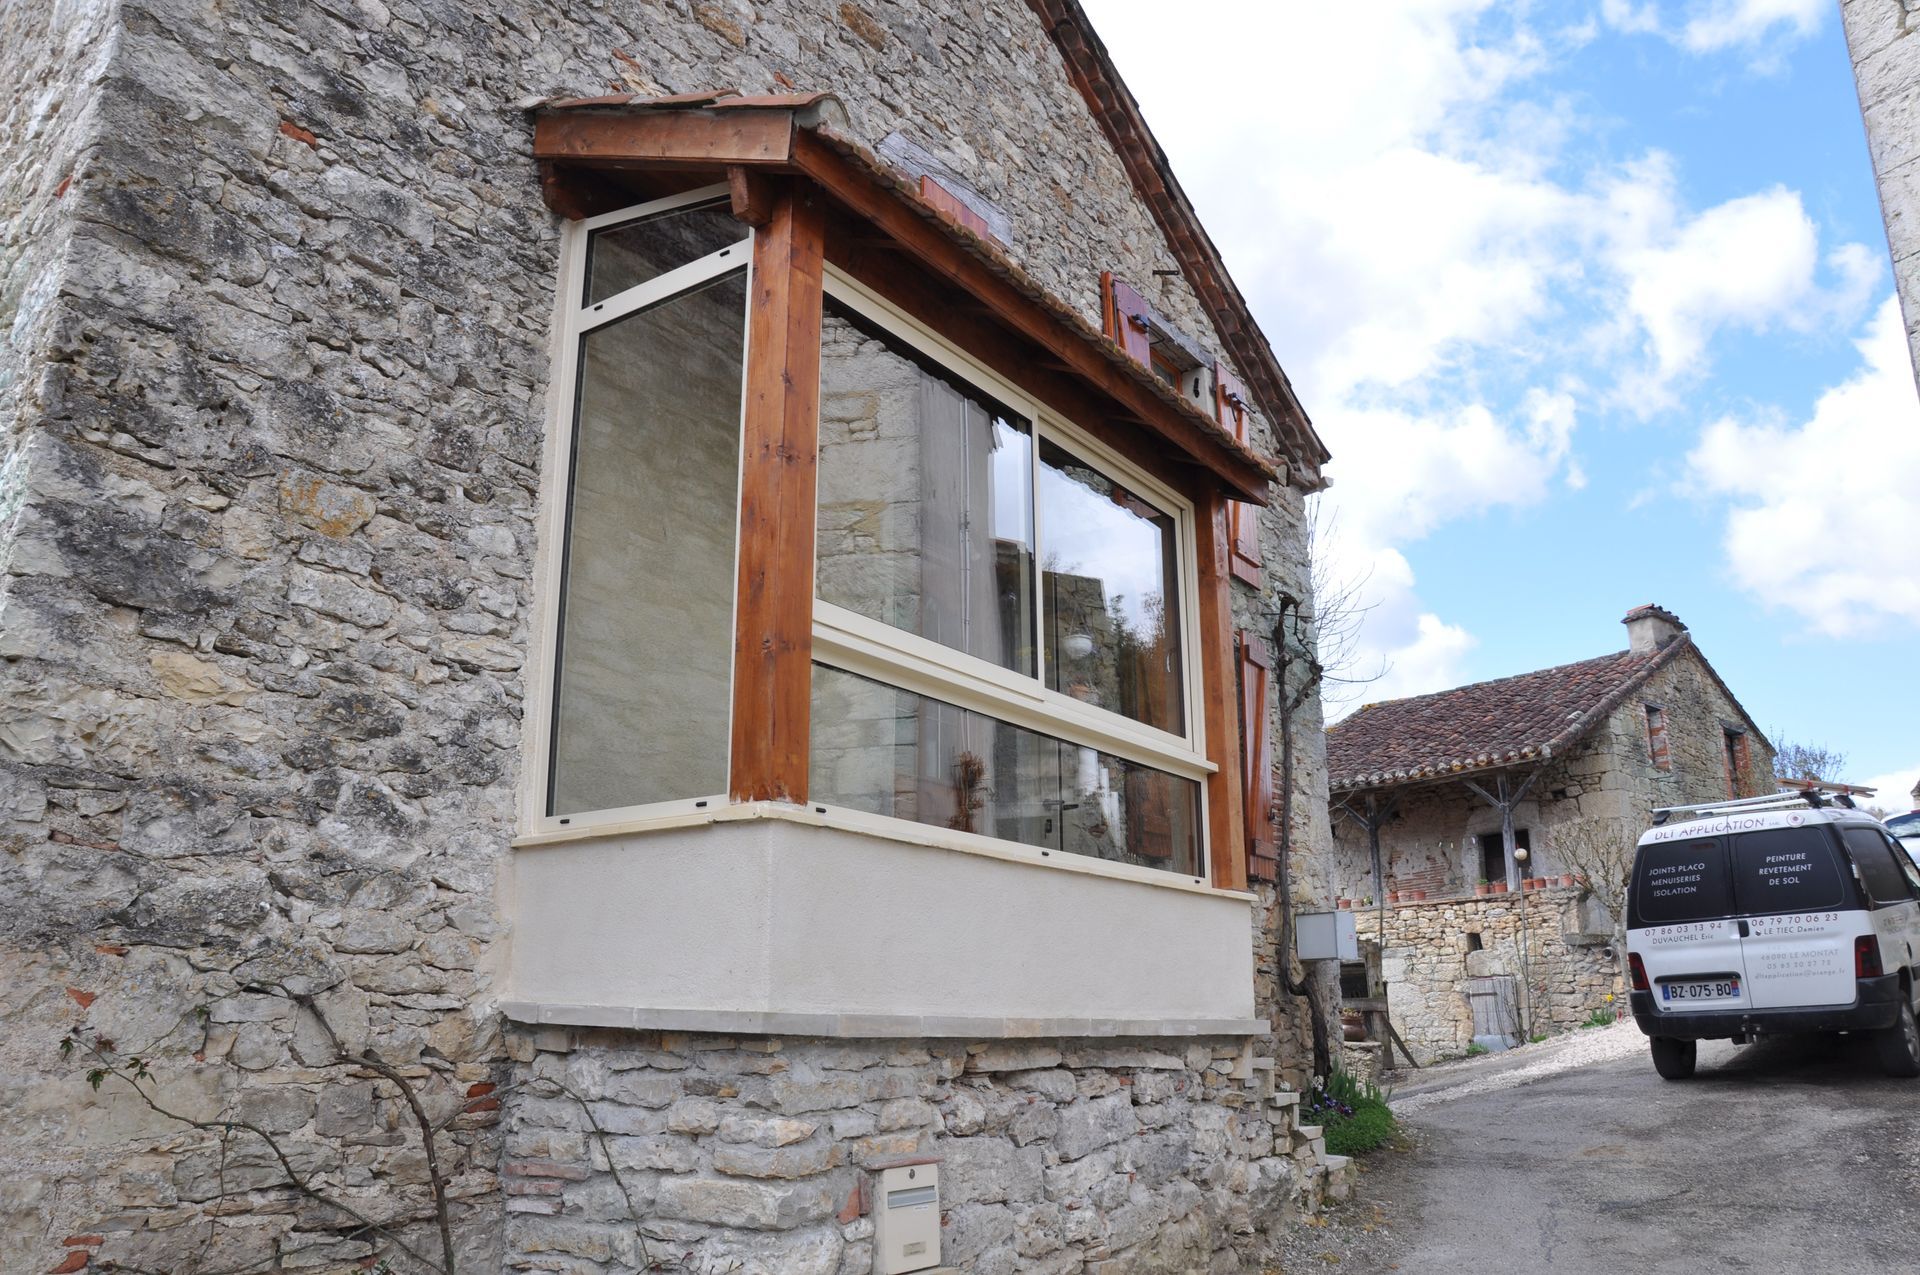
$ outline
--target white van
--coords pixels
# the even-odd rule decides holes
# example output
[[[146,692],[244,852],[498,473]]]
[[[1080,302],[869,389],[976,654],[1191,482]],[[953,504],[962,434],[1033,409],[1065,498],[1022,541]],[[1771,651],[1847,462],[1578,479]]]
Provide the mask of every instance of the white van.
[[[1639,840],[1627,898],[1627,934],[1634,1018],[1650,1038],[1654,1065],[1662,1077],[1679,1080],[1694,1074],[1697,1040],[1729,1038],[1740,1044],[1760,1035],[1838,1031],[1872,1031],[1884,1069],[1895,1076],[1920,1076],[1920,1032],[1914,1013],[1916,966],[1920,966],[1920,870],[1874,818],[1850,807],[1829,805],[1818,793],[1795,793],[1655,812],[1659,823]]]

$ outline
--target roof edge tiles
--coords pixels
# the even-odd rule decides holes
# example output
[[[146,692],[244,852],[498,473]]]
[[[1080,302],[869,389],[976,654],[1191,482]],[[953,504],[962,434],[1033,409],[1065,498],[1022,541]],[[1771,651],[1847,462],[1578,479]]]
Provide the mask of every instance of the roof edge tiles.
[[[1341,793],[1446,780],[1552,760],[1588,735],[1653,675],[1686,652],[1699,652],[1690,635],[1683,633],[1659,651],[1642,655],[1627,651],[1413,697],[1369,705],[1329,729],[1329,791]],[[1407,717],[1452,700],[1459,715],[1486,714],[1498,708],[1499,688],[1548,691],[1555,675],[1562,675],[1562,684],[1583,674],[1600,673],[1606,665],[1616,678],[1588,688],[1599,695],[1575,708],[1569,699],[1553,703],[1548,712],[1559,717],[1531,724],[1521,737],[1494,748],[1458,748],[1433,751],[1397,765],[1342,767],[1338,756],[1340,745],[1354,736],[1341,736],[1367,714],[1396,709],[1396,716]],[[1736,707],[1740,705],[1702,655],[1699,660]]]

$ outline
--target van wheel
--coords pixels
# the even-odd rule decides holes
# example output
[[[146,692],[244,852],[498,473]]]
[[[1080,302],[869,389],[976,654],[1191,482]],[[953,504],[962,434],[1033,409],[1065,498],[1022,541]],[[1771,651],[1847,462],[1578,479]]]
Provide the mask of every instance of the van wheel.
[[[1903,995],[1895,1024],[1876,1033],[1876,1044],[1883,1068],[1890,1076],[1906,1078],[1920,1076],[1920,1032],[1911,1003]]]
[[[1650,1044],[1653,1061],[1658,1074],[1667,1080],[1680,1080],[1689,1078],[1695,1074],[1697,1058],[1697,1041],[1663,1037],[1651,1037]]]

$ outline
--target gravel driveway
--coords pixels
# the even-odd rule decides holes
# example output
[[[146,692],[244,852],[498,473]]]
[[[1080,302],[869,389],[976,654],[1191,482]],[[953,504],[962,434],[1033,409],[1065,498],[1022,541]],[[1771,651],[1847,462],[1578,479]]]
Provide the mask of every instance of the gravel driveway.
[[[1369,1156],[1353,1202],[1289,1237],[1278,1267],[1288,1275],[1309,1271],[1434,1273],[1458,1271],[1614,1275],[1624,1272],[1920,1272],[1920,1083],[1881,1076],[1870,1042],[1849,1038],[1770,1041],[1740,1049],[1723,1042],[1702,1043],[1698,1078],[1676,1084],[1656,1077],[1638,1029],[1628,1024],[1581,1032],[1520,1051],[1415,1073],[1394,1096],[1411,1146]]]

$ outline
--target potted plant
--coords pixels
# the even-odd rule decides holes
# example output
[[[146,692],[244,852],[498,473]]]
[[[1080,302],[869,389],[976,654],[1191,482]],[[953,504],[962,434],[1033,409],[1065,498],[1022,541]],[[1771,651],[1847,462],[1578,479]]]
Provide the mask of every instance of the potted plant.
[[[1559,885],[1563,888],[1569,888],[1574,887],[1577,883],[1575,875],[1570,873],[1560,874],[1558,881]]]
[[[1488,897],[1492,892],[1492,883],[1487,879],[1483,878],[1476,884],[1474,893],[1476,897]]]
[[[1416,902],[1425,901],[1428,896],[1428,892],[1423,889],[1411,891],[1412,899]]]
[[[1492,893],[1496,895],[1505,894],[1509,892],[1509,887],[1507,882],[1503,881],[1497,881],[1492,883],[1491,889]]]
[[[1389,891],[1386,896],[1388,905],[1397,905],[1403,898],[1402,892],[1398,891]]]
[[[1336,908],[1344,910],[1350,909],[1352,905],[1352,900],[1344,897],[1340,897],[1336,899]]]

